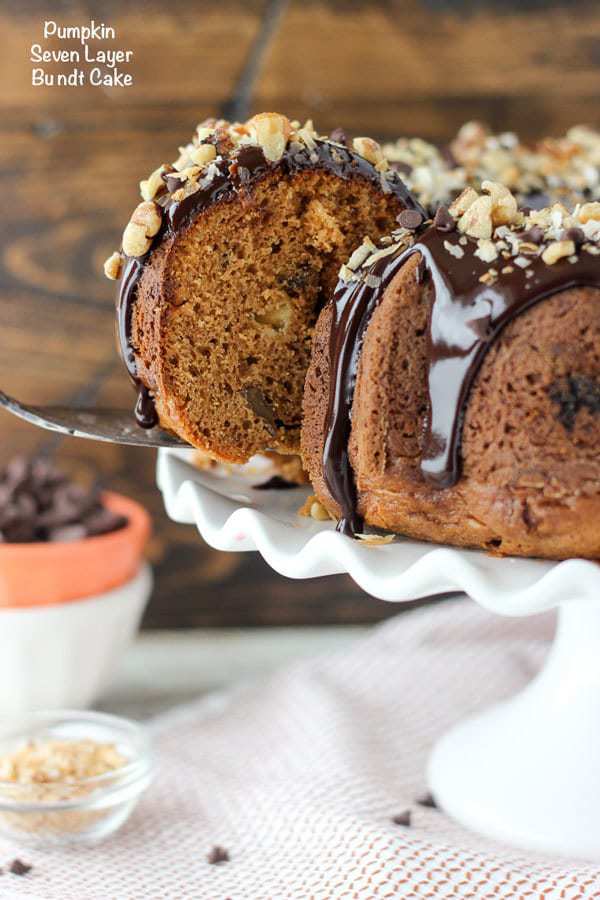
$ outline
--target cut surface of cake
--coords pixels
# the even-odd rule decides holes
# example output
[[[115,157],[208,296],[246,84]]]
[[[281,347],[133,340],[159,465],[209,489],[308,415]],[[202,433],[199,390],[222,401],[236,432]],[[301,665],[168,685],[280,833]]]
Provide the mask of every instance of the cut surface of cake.
[[[118,326],[122,355],[139,391],[137,415],[139,424],[149,428],[158,423],[217,459],[240,463],[267,449],[291,454],[299,451],[302,397],[315,319],[336,285],[338,269],[367,234],[374,241],[391,230],[400,211],[418,207],[373,140],[357,137],[349,147],[341,134],[334,140],[318,135],[309,121],[304,127],[276,113],[263,113],[242,124],[210,120],[201,125],[174,165],[163,165],[141,184],[142,198],[123,234],[122,250],[106,261],[106,274],[120,279]]]
[[[317,324],[304,401],[303,457],[318,499],[348,533],[362,533],[367,524],[419,539],[486,549],[496,553],[555,558],[600,557],[600,267],[600,202],[579,204],[572,213],[559,204],[537,211],[519,211],[515,197],[501,184],[484,182],[481,195],[469,187],[450,207],[439,209],[434,219],[396,230],[375,249],[365,247],[356,264],[345,267],[331,303],[324,308]]]

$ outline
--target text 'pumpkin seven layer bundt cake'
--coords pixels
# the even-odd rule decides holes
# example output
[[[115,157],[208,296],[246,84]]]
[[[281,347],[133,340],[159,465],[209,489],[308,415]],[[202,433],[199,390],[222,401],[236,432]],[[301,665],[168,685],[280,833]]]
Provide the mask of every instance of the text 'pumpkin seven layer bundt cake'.
[[[468,187],[448,209],[442,206],[430,222],[413,213],[413,228],[398,228],[376,246],[366,241],[342,270],[338,289],[318,320],[305,392],[303,456],[319,500],[347,532],[363,532],[366,523],[419,539],[494,550],[499,553],[560,558],[600,554],[600,202],[583,203],[570,212],[560,204],[537,211],[519,211],[515,197],[501,183],[483,182],[481,194]]]
[[[299,451],[303,389],[315,320],[335,287],[340,266],[367,234],[374,240],[391,231],[401,210],[418,207],[373,140],[357,137],[349,147],[341,131],[329,138],[317,135],[309,121],[303,127],[279,114],[263,113],[242,124],[211,120],[199,126],[193,139],[173,165],[163,165],[141,183],[142,199],[123,234],[122,250],[104,264],[107,276],[120,279],[118,326],[122,355],[139,391],[137,419],[146,428],[159,424],[217,459],[243,463],[256,452],[268,449],[291,453]]]

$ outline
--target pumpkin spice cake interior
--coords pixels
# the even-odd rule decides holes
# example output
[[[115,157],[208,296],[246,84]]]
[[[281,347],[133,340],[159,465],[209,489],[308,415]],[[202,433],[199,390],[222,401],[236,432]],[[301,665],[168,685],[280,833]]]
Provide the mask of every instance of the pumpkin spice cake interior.
[[[266,449],[292,454],[299,451],[303,385],[309,362],[313,324],[336,284],[339,268],[366,235],[375,240],[393,228],[399,212],[415,205],[398,174],[392,171],[375,141],[357,137],[350,146],[341,133],[331,139],[317,135],[310,122],[303,127],[278,114],[260,114],[243,125],[212,121],[203,124],[173,166],[163,166],[140,185],[143,197],[124,233],[122,250],[106,262],[107,275],[120,278],[119,329],[123,356],[139,390],[138,419],[146,427],[158,423],[221,461],[241,462]]]

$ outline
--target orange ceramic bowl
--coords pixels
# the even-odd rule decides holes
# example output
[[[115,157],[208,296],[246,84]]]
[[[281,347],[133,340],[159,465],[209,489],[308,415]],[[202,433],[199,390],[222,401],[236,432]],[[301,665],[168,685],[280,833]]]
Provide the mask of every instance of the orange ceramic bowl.
[[[108,508],[127,517],[128,521],[124,527],[114,532],[73,542],[6,544],[0,544],[0,607],[31,607],[65,603],[106,592],[132,579],[139,569],[144,548],[150,533],[150,517],[140,504],[120,494],[105,492],[102,498]]]

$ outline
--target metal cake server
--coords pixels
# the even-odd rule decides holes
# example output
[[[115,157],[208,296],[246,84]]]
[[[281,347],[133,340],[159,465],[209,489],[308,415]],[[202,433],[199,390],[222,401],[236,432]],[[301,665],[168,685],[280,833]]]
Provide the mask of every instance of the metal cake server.
[[[26,406],[0,390],[0,406],[20,418],[38,427],[71,436],[112,443],[149,447],[190,447],[187,443],[175,436],[157,427],[145,430],[136,424],[131,410],[84,408],[64,406]]]

